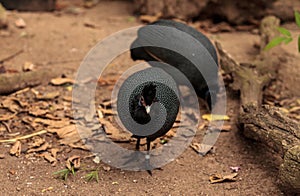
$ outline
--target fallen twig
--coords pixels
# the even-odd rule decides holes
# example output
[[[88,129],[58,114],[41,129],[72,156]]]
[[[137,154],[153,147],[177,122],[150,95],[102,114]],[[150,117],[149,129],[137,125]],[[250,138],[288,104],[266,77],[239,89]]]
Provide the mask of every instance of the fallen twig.
[[[47,133],[47,130],[43,130],[30,134],[18,137],[12,139],[0,140],[0,143],[6,143],[15,142],[21,140],[30,138],[35,136],[40,135]]]
[[[8,133],[11,133],[11,130],[8,124],[2,121],[1,122],[5,127],[7,129]]]
[[[9,60],[15,57],[25,51],[22,49],[18,51],[0,60],[0,64],[4,63],[4,62]]]

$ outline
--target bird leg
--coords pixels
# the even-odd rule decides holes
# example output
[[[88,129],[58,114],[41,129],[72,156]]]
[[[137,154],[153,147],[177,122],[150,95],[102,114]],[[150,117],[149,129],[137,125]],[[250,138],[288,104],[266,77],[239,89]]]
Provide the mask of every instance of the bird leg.
[[[149,155],[150,147],[151,140],[147,138],[147,151]]]
[[[139,152],[140,146],[140,138],[137,138],[136,145],[136,150],[138,150]]]
[[[147,153],[145,159],[146,157],[146,161],[147,167],[151,168],[150,167],[150,145],[151,141],[148,137],[147,140]],[[147,171],[152,177],[152,171],[151,170],[147,170]]]

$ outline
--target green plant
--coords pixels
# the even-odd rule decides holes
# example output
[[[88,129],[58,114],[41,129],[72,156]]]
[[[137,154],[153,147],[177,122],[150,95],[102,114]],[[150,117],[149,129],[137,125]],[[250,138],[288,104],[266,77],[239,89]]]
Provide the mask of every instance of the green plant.
[[[292,35],[290,31],[283,27],[278,27],[278,31],[280,32],[281,36],[277,37],[276,37],[269,42],[264,49],[264,50],[268,50],[282,43],[287,44],[291,42],[293,40]],[[296,11],[294,12],[295,20],[295,21],[298,27],[300,28],[300,13]],[[298,35],[298,51],[300,54],[300,35]]]
[[[73,166],[72,165],[71,169],[66,168],[53,173],[53,175],[54,175],[66,181],[70,173],[71,174],[75,175],[75,170]]]
[[[97,170],[91,171],[91,172],[86,174],[85,179],[88,181],[96,180],[97,183],[99,183],[99,168],[95,169]]]

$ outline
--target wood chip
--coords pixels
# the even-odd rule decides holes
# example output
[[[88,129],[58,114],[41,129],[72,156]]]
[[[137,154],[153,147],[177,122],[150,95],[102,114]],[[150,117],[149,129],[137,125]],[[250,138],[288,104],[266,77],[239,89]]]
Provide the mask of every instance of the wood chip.
[[[57,91],[53,91],[55,92],[44,93],[46,94],[40,94],[36,95],[36,98],[40,100],[52,100],[58,97],[59,97],[60,93]]]
[[[227,182],[230,181],[228,182],[232,181],[236,181],[236,176],[237,178],[238,173],[233,173],[231,174],[226,175],[222,176],[221,174],[215,174],[210,176],[209,179],[212,184],[215,183]]]
[[[34,70],[35,66],[33,63],[29,62],[25,62],[23,66],[23,71],[25,71],[25,72]]]
[[[51,80],[50,83],[51,84],[57,86],[68,84],[73,84],[75,83],[74,79],[68,78],[55,78]]]
[[[10,150],[10,154],[13,155],[18,156],[16,157],[20,156],[21,152],[21,142],[20,141],[16,141]]]

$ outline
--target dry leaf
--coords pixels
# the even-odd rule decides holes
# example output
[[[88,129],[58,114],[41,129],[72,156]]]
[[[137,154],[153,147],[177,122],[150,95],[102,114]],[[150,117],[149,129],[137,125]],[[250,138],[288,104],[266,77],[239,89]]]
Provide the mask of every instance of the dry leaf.
[[[101,105],[105,108],[111,108],[111,105],[116,103],[117,100],[106,100],[102,102]]]
[[[52,148],[50,151],[52,156],[55,158],[57,158],[57,154],[60,150],[57,148]]]
[[[99,156],[95,156],[95,158],[93,160],[94,163],[99,164],[101,160]]]
[[[103,166],[104,171],[110,171],[112,169],[108,166]]]
[[[45,143],[45,139],[37,136],[38,137],[34,137],[32,142],[28,143],[29,148],[33,148],[38,147]]]
[[[98,111],[97,109],[98,117],[101,119],[105,118],[104,117],[104,115],[100,109]]]
[[[49,152],[45,152],[45,153],[38,155],[44,157],[48,162],[52,164],[52,166],[55,166],[56,162],[57,164],[57,159],[50,154]]]
[[[288,109],[281,107],[280,106],[279,110],[284,113],[287,114],[290,112]]]
[[[77,129],[76,125],[70,125],[65,127],[57,129],[48,129],[48,131],[52,133],[56,133],[60,139],[59,141],[61,145],[62,144],[68,145],[76,143],[81,140],[81,138],[77,131]]]
[[[69,157],[66,162],[66,167],[70,170],[72,170],[72,165],[74,168],[75,169],[79,169],[80,167],[80,156],[75,155],[70,157]]]
[[[16,27],[21,28],[25,28],[26,27],[26,23],[25,22],[22,18],[18,18],[15,22]]]
[[[29,114],[33,115],[34,116],[42,116],[48,113],[50,111],[46,109],[41,109],[38,107],[33,107],[35,108],[31,108],[29,112]]]
[[[98,120],[100,121],[100,122],[103,126],[104,124],[104,129],[107,135],[115,135],[119,134],[120,131],[109,121],[103,118]]]
[[[192,149],[193,149],[198,153],[202,155],[207,153],[214,147],[211,145],[204,144],[200,143],[202,144],[198,143],[193,143],[190,145]]]
[[[63,99],[64,101],[71,102],[73,101],[73,97],[71,96],[64,96]],[[78,102],[77,101],[77,103],[78,103]]]
[[[73,143],[68,144],[69,146],[75,149],[80,149],[88,151],[92,149],[93,148],[89,148],[87,145],[83,144],[80,140],[79,142]]]
[[[99,107],[99,110],[105,115],[117,115],[117,112],[110,109],[106,109],[101,107]]]
[[[229,116],[225,115],[208,114],[207,114],[203,114],[205,115],[202,115],[202,119],[210,121],[215,121],[226,120],[230,120]]]
[[[298,112],[296,111],[300,110],[300,106],[295,106],[297,107],[293,107],[288,111],[292,113],[293,112]]]
[[[241,168],[238,166],[234,166],[236,167],[231,167],[229,168],[233,171],[231,172],[235,172],[235,173],[239,171]]]
[[[46,151],[47,149],[51,147],[51,145],[47,142],[46,142],[41,146],[36,148],[32,148],[27,151],[27,153],[38,152],[42,151]]]
[[[9,115],[10,114],[5,115],[1,115],[0,117],[0,121],[6,121],[11,119],[15,117],[18,113],[16,111],[16,113]]]
[[[139,19],[143,22],[151,23],[159,19],[162,15],[162,13],[159,13],[154,16],[148,15],[141,15]]]
[[[29,62],[25,62],[23,66],[23,71],[27,72],[28,71],[32,71],[34,69],[35,65],[33,63]]]
[[[1,104],[3,108],[7,108],[9,111],[14,112],[18,112],[20,109],[20,105],[18,104],[18,100],[15,98],[7,97],[6,99],[1,102]]]
[[[203,123],[199,124],[198,129],[199,130],[200,130],[204,129],[207,124],[206,125],[205,120]]]
[[[229,181],[236,181],[236,176],[237,178],[238,173],[234,173],[230,174],[223,176],[220,174],[215,174],[210,176],[209,179],[211,183],[219,183]]]
[[[99,86],[100,86],[114,85],[116,83],[117,79],[118,78],[114,79],[115,78],[105,79],[101,78],[98,80]]]
[[[50,187],[43,189],[42,188],[42,193],[53,190],[54,188],[50,186]]]
[[[88,21],[84,21],[84,26],[86,27],[93,28],[97,28],[97,26],[94,22],[87,20]]]
[[[60,120],[64,121],[68,121],[70,119],[62,120],[62,116],[61,118],[62,115],[57,116],[53,114],[49,113],[48,113],[44,115],[46,116],[45,117],[49,120],[53,120],[57,121]],[[59,111],[55,111],[56,113]]]
[[[55,78],[53,79],[49,82],[53,85],[58,86],[66,84],[73,84],[75,83],[74,79],[68,78]]]
[[[36,98],[40,100],[52,100],[58,97],[59,97],[60,93],[57,91],[52,92],[46,93],[41,95],[41,94],[36,95]]]
[[[10,154],[13,155],[18,156],[16,157],[20,156],[21,152],[21,142],[20,141],[16,141],[10,150]]]
[[[232,129],[231,125],[223,125],[221,131],[226,132],[232,131],[230,130]]]
[[[70,120],[69,122],[66,118],[66,120],[62,120],[58,121],[59,120],[53,120],[38,118],[37,118],[33,121],[36,123],[41,123],[50,127],[51,128],[60,128],[65,127],[69,125],[70,125]]]

